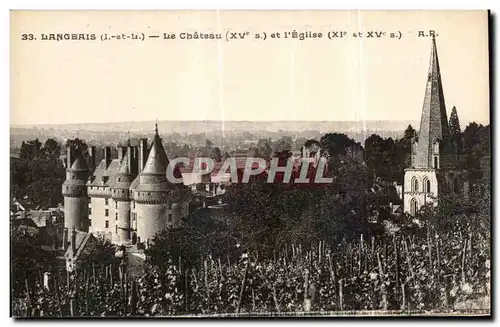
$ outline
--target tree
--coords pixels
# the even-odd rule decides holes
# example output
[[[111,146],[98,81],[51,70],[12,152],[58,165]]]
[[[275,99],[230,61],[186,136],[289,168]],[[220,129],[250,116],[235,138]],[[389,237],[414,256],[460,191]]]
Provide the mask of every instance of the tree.
[[[49,158],[58,159],[60,155],[61,149],[60,144],[55,140],[51,138],[50,138],[46,140],[44,145],[42,151],[45,157]]]
[[[107,239],[98,236],[95,246],[92,247],[91,250],[85,253],[81,256],[79,260],[79,264],[83,267],[89,267],[93,264],[97,266],[106,266],[113,263],[117,264],[120,260],[115,257],[115,255],[117,248]]]
[[[394,172],[393,179],[398,180],[402,180],[404,173],[404,169],[411,166],[411,152],[412,142],[418,138],[417,131],[409,124],[404,133],[402,138],[395,141],[394,148],[394,160],[395,166]]]
[[[296,138],[293,144],[293,146],[292,150],[299,151],[297,150],[301,150],[302,146],[304,145],[307,140],[307,139],[303,137],[299,137],[297,138]]]
[[[452,138],[453,138],[461,134],[461,130],[458,116],[456,107],[454,106],[452,109],[450,116],[449,123],[450,134]]]
[[[418,135],[416,130],[413,128],[411,124],[410,123],[404,132],[404,134],[403,139],[407,142],[411,142],[412,139],[417,138]],[[409,146],[412,143],[408,143]]]
[[[45,155],[35,159],[33,155],[34,146],[37,144],[36,140],[24,143],[23,156],[18,160],[11,160],[10,166],[11,176],[11,185],[12,195],[20,198],[27,196],[35,204],[45,208],[54,207],[63,201],[61,190],[61,186],[65,179],[66,172],[58,156],[56,158],[57,149],[52,141],[48,141],[48,147],[54,150],[53,153],[54,157]]]
[[[450,136],[453,143],[453,151],[457,154],[461,152],[462,148],[462,138],[460,125],[456,107],[454,106],[451,113],[449,121]]]
[[[346,155],[347,149],[348,148],[355,145],[355,141],[344,134],[336,133],[328,133],[323,136],[320,141],[321,148],[325,150],[329,157],[335,157],[342,156]]]
[[[21,146],[20,153],[20,159],[26,159],[31,160],[39,157],[41,150],[41,144],[38,139],[36,139],[31,141],[25,142],[23,141]]]
[[[401,148],[399,150],[400,143],[396,142],[391,138],[384,139],[377,135],[373,134],[365,140],[365,160],[368,168],[375,172],[378,177],[390,180],[398,180],[402,177],[401,174],[404,169],[404,156],[400,155]]]
[[[259,139],[257,144],[256,146],[255,153],[257,157],[266,159],[270,157],[272,153],[272,143],[271,139],[267,138],[265,139]]]
[[[485,127],[474,122],[471,122],[465,129],[461,136],[462,142],[463,156],[461,156],[458,166],[463,169],[466,169],[470,171],[479,171],[481,165],[480,162],[483,158],[490,156],[491,149],[490,144],[490,130],[489,126]]]
[[[210,254],[215,258],[219,257],[224,258],[237,248],[234,248],[238,241],[234,230],[230,229],[228,224],[223,220],[213,217],[209,209],[205,208],[200,208],[184,218],[184,222],[182,226],[177,228],[169,228],[155,235],[152,244],[146,251],[147,258],[149,263],[163,270],[168,268],[169,262],[177,262],[179,258],[191,265],[199,262],[200,257]]]
[[[320,142],[314,139],[309,139],[305,141],[304,144],[305,147],[311,147],[313,145],[317,145],[318,147],[320,146]]]
[[[180,157],[181,152],[181,148],[179,146],[176,142],[166,142],[165,145],[165,149],[167,154],[169,158],[173,158]]]
[[[352,155],[347,156],[352,152],[353,149],[361,148],[362,149],[361,145],[356,143],[355,141],[344,134],[334,133],[329,133],[320,138],[320,146],[322,150],[328,161],[328,165],[327,169],[328,173],[335,173],[338,169],[340,164],[348,159],[351,159]]]
[[[26,143],[23,141],[21,145],[20,152],[20,159],[29,159],[30,155],[30,152],[28,147]]]
[[[365,141],[365,160],[368,168],[372,170],[379,175],[384,169],[384,160],[386,157],[387,152],[385,148],[386,144],[384,139],[376,134],[372,134],[372,135],[368,137]]]
[[[39,280],[39,272],[50,271],[57,263],[57,258],[53,251],[47,251],[42,248],[38,238],[27,233],[23,233],[13,225],[11,225],[11,233],[10,237],[11,241],[11,277],[14,294],[22,295],[25,291],[25,280],[29,282],[30,284]]]
[[[214,147],[212,150],[211,159],[212,157],[215,161],[216,162],[221,162],[222,160],[222,153],[220,148],[218,147]]]
[[[76,139],[68,139],[66,142],[66,148],[71,146],[74,150],[75,159],[81,155],[84,157],[88,157],[88,145],[82,140],[78,138],[74,138]]]
[[[292,149],[293,145],[293,139],[289,136],[282,136],[280,139],[276,140],[273,144],[273,152],[281,152],[285,150],[289,151]]]
[[[481,132],[484,127],[483,125],[480,125],[474,122],[471,122],[465,129],[463,133],[463,149],[465,153],[469,153],[475,150],[478,144],[481,144],[482,138],[482,134]]]

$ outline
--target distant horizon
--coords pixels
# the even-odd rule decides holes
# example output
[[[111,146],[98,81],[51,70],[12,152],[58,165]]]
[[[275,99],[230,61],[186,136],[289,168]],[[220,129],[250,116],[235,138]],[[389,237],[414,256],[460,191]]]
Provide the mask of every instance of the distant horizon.
[[[167,122],[193,122],[200,123],[205,122],[210,123],[214,122],[219,123],[223,121],[217,120],[179,120],[174,119],[170,120],[147,120],[125,121],[109,121],[99,122],[95,121],[85,122],[57,123],[53,123],[49,124],[45,123],[37,124],[22,124],[24,125],[16,124],[17,125],[11,124],[10,128],[40,127],[61,126],[84,125],[93,125],[116,124],[150,123],[154,125],[157,121],[158,123]],[[391,123],[400,123],[407,122],[413,125],[416,124],[420,124],[420,119],[388,120],[378,119],[380,120],[288,120],[285,119],[281,120],[225,120],[222,122],[252,123],[290,123],[299,122],[322,123],[357,123],[368,122],[372,123],[376,122]],[[462,128],[474,122],[486,126],[490,124],[490,121],[471,120],[465,123],[461,120],[460,123]]]
[[[129,120],[125,121],[106,121],[96,122],[98,121],[82,122],[58,123],[49,123],[51,124],[43,123],[37,124],[39,123],[21,125],[17,124],[11,124],[10,127],[38,126],[50,126],[73,125],[98,124],[113,124],[136,123],[141,123],[170,122],[222,122],[221,120],[213,120],[179,119],[175,119],[167,120],[163,119],[161,120],[137,120],[133,121]],[[386,120],[382,119],[378,120],[290,120],[285,119],[281,120],[224,120],[223,122],[246,122],[251,123],[258,122],[256,123],[275,122],[341,122],[352,123],[363,122],[375,122],[379,121],[384,122],[396,122],[415,121],[410,119],[400,120]]]

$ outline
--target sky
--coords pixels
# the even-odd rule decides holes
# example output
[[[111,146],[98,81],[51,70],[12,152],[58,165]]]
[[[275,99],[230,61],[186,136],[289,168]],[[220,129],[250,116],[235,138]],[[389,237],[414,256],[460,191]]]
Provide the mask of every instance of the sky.
[[[229,12],[205,11],[178,12],[158,11],[139,12],[89,11],[26,11],[11,13],[11,125],[57,124],[165,120],[235,120],[258,121],[290,120],[331,121],[387,120],[420,120],[431,49],[431,38],[418,36],[418,31],[435,31],[448,116],[455,105],[463,126],[468,122],[489,123],[488,15],[486,11],[306,11]],[[243,40],[181,40],[147,39],[148,34],[195,32],[226,34],[228,30],[239,33],[250,32]],[[346,37],[331,40],[327,38],[298,40],[282,38],[286,31],[310,32],[347,31]],[[98,41],[42,41],[41,33],[96,33]],[[401,39],[381,38],[354,38],[351,34],[368,31],[401,32]],[[146,34],[146,41],[126,40],[99,41],[103,32],[109,35],[127,33]],[[32,33],[37,40],[23,41],[21,35]],[[266,41],[255,39],[254,34],[267,33]],[[280,38],[271,39],[270,34],[280,32]]]

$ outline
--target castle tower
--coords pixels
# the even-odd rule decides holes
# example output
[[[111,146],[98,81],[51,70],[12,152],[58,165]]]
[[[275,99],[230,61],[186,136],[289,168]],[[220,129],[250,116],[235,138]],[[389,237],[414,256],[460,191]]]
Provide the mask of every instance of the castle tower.
[[[447,192],[448,171],[452,164],[452,150],[440,70],[435,38],[433,36],[431,55],[428,76],[426,86],[418,138],[412,142],[411,152],[411,167],[405,170],[404,185],[404,211],[414,216],[421,207],[427,204],[437,204],[438,196]]]
[[[83,157],[80,154],[73,163],[73,158],[68,158],[68,168],[66,171],[66,179],[62,186],[62,193],[64,200],[65,227],[69,230],[74,229],[80,231],[88,232],[88,200],[86,183],[89,176],[89,170]],[[68,154],[73,154],[72,149],[68,149]]]
[[[135,149],[130,146],[130,140],[129,143],[121,157],[121,164],[114,178],[115,178],[114,182],[111,187],[111,194],[112,198],[116,203],[116,213],[115,229],[113,232],[113,236],[114,243],[123,244],[130,242],[131,218],[131,202],[133,198],[129,191],[129,187],[137,174],[134,163],[137,159],[135,156]]]
[[[181,184],[172,184],[167,179],[166,174],[169,161],[166,154],[156,126],[155,133],[151,146],[147,160],[139,176],[139,185],[133,187],[133,196],[135,203],[135,215],[137,231],[137,236],[141,243],[152,239],[155,235],[170,226],[178,226],[181,222],[182,216],[186,215],[189,204],[187,194],[190,194],[189,189],[186,193],[185,187]]]

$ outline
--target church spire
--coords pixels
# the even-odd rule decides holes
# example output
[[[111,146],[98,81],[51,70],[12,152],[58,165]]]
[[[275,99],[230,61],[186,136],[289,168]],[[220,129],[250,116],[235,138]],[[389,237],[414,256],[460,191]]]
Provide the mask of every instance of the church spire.
[[[437,52],[437,48],[435,38],[433,35],[432,39],[432,43],[431,56],[429,68],[429,78],[439,78],[439,82],[440,80],[440,74],[439,61]]]
[[[424,100],[421,119],[418,141],[416,152],[415,168],[434,168],[435,164],[434,157],[436,153],[439,155],[441,163],[436,168],[445,166],[444,155],[448,154],[450,150],[450,143],[449,130],[443,90],[437,48],[434,36],[432,42],[431,54]],[[435,147],[438,142],[439,146]]]

